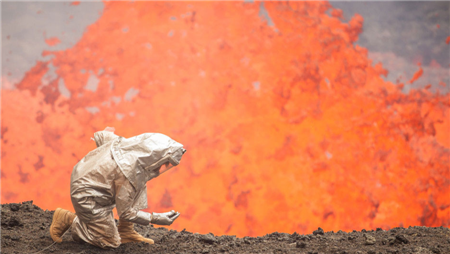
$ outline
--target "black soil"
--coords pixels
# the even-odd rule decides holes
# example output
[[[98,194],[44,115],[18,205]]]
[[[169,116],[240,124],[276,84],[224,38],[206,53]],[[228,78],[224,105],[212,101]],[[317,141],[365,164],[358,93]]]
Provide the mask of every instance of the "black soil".
[[[435,253],[450,254],[450,229],[442,227],[434,228],[424,227],[394,228],[386,231],[381,229],[366,231],[340,232],[324,232],[321,228],[307,235],[280,233],[276,232],[264,236],[239,238],[227,235],[217,236],[210,234],[203,235],[186,231],[179,231],[136,225],[136,231],[145,236],[155,240],[155,245],[140,243],[130,243],[122,245],[118,249],[103,250],[88,244],[74,242],[68,232],[63,238],[63,242],[46,249],[40,253],[81,253],[85,254],[92,253],[306,253],[365,253],[369,254],[390,253]],[[53,243],[49,233],[49,227],[52,221],[53,211],[44,211],[29,201],[19,204],[1,204],[1,253],[35,253],[47,247]]]

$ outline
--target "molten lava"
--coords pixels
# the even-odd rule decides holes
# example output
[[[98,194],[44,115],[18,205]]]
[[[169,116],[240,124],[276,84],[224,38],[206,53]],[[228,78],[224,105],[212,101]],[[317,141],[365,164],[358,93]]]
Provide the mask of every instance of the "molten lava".
[[[178,210],[182,214],[173,227],[194,232],[254,236],[276,231],[308,233],[320,226],[326,230],[342,230],[388,228],[403,225],[450,226],[450,112],[449,95],[434,94],[426,90],[412,90],[408,95],[401,92],[402,85],[386,82],[380,77],[388,72],[367,58],[367,50],[354,44],[362,28],[363,18],[357,14],[347,23],[341,22],[342,12],[325,2],[263,3],[222,2],[107,2],[102,17],[89,27],[79,42],[69,50],[45,52],[52,60],[37,63],[14,90],[2,90],[2,203],[31,200],[44,209],[71,208],[69,185],[72,167],[96,145],[90,139],[95,131],[114,126],[118,135],[128,137],[147,132],[163,133],[186,145],[187,152],[177,168],[148,183],[150,211]],[[52,63],[58,76],[43,86],[42,80]],[[259,16],[261,5],[268,11],[271,23]],[[61,83],[70,91],[70,99],[60,93]]]

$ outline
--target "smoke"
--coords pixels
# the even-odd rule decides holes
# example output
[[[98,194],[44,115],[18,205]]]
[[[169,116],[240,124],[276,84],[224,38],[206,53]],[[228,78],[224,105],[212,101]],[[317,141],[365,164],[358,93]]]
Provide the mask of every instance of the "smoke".
[[[361,14],[365,20],[363,31],[360,35],[357,44],[369,49],[369,58],[376,62],[381,62],[389,72],[384,79],[394,83],[404,83],[403,92],[407,93],[412,89],[423,88],[431,84],[430,91],[445,93],[449,92],[449,86],[444,84],[450,84],[448,69],[450,65],[450,57],[446,42],[450,29],[450,2],[402,2],[398,1],[384,2],[352,1],[348,2],[333,1],[332,5],[343,10],[345,18],[350,18],[356,13]],[[413,76],[419,63],[424,67],[424,77],[411,84],[407,82]]]

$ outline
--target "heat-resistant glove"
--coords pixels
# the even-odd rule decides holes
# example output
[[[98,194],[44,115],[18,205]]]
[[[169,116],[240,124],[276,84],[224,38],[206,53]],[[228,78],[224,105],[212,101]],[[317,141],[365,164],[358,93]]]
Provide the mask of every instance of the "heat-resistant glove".
[[[173,210],[172,211],[164,213],[152,213],[151,223],[153,224],[160,225],[171,225],[175,219],[176,219],[179,217],[180,213]]]

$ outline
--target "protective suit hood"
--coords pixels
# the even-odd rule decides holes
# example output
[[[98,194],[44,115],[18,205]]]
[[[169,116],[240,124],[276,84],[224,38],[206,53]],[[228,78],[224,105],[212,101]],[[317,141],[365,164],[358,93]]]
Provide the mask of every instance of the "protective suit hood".
[[[114,159],[122,172],[134,187],[139,190],[145,186],[146,182],[164,172],[159,172],[160,167],[169,166],[167,169],[178,165],[184,152],[183,145],[173,140],[169,137],[165,135],[157,133],[146,133],[133,137],[127,139],[116,135],[110,132],[101,131],[94,134],[97,145],[103,145],[111,142],[111,152]]]
[[[116,139],[120,137],[119,136],[110,131],[99,131],[94,133],[94,140],[96,143],[97,147],[99,147]]]

